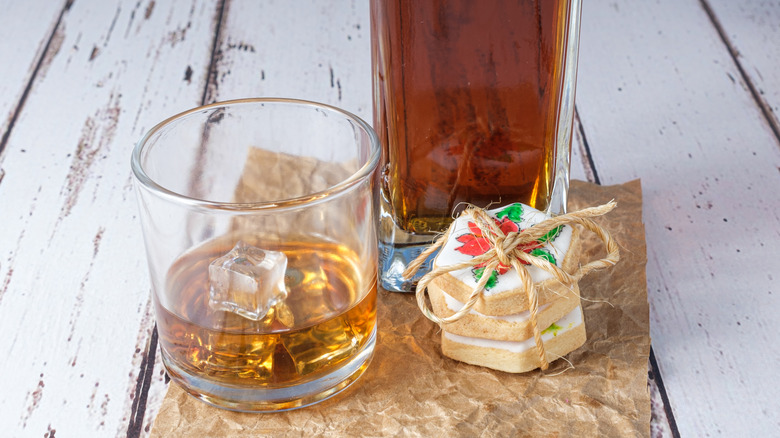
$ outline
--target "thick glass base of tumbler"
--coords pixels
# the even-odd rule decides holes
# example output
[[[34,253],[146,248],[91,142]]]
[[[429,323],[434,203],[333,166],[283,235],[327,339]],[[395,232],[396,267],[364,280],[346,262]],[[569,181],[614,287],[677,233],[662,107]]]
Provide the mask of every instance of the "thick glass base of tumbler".
[[[373,356],[377,330],[375,326],[368,341],[358,353],[338,369],[327,375],[315,380],[306,382],[302,384],[284,388],[250,388],[224,385],[186,372],[169,360],[164,351],[162,355],[164,365],[171,379],[178,384],[189,394],[215,407],[240,412],[275,412],[302,408],[325,400],[343,391],[358,379],[366,370]]]

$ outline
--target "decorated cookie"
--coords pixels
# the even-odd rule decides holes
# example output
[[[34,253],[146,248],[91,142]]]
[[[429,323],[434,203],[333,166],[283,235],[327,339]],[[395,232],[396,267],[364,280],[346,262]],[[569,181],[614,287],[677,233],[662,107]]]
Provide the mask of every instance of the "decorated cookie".
[[[442,335],[442,351],[444,355],[453,359],[472,364],[512,373],[520,373],[530,371],[540,367],[539,356],[533,336],[523,341],[502,341],[457,335],[444,331]],[[544,345],[546,361],[551,362],[575,350],[584,344],[586,340],[586,332],[581,307],[576,307],[562,318],[549,326],[541,334],[541,338]]]
[[[530,312],[527,308],[508,315],[494,316],[483,314],[472,308],[466,315],[459,319],[446,325],[445,330],[449,333],[465,336],[488,339],[507,341],[523,341],[533,337],[533,330],[530,320]],[[568,293],[539,306],[537,315],[538,327],[547,327],[557,321],[581,304],[578,290],[568,290]],[[433,311],[438,315],[444,317],[450,317],[463,307],[464,303],[457,300],[432,283],[428,289]]]
[[[485,315],[497,316],[514,314],[529,308],[527,293],[517,272],[509,266],[499,265],[487,282],[481,297],[473,309]],[[456,219],[450,229],[449,237],[442,247],[434,263],[434,268],[450,266],[471,260],[490,250],[490,244],[471,216],[463,215]],[[561,225],[540,238],[518,248],[529,255],[542,258],[570,274],[578,268],[580,243],[578,229],[568,225]],[[486,270],[481,264],[440,275],[431,281],[431,286],[444,290],[457,301],[466,302]],[[519,232],[543,221],[549,216],[524,204],[516,203],[503,207],[487,211],[503,233]],[[562,284],[549,273],[535,266],[525,265],[526,269],[536,287],[540,306],[561,297],[580,293],[576,287]]]
[[[587,340],[580,300],[579,279],[590,272],[612,266],[620,259],[618,246],[607,232],[591,219],[611,211],[615,206],[614,201],[606,204],[554,217],[550,217],[528,206],[517,203],[489,211],[471,207],[453,222],[446,233],[409,265],[403,276],[409,279],[430,255],[439,250],[431,271],[419,280],[416,293],[418,305],[425,316],[441,326],[441,346],[444,356],[471,364],[514,373],[526,372],[538,368],[547,369],[550,361],[557,359],[580,347]],[[580,228],[594,232],[603,242],[607,250],[607,257],[580,265]],[[434,310],[428,307],[425,297],[426,290]]]

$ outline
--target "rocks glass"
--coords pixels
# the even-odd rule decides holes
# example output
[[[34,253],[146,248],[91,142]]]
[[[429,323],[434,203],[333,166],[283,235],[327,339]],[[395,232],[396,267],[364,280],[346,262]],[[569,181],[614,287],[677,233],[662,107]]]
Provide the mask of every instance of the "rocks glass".
[[[375,198],[380,147],[375,133],[364,121],[342,110],[317,103],[280,99],[245,99],[204,106],[176,115],[152,128],[133,150],[132,161],[149,265],[156,318],[163,361],[170,378],[194,396],[219,407],[242,411],[269,411],[296,408],[320,401],[344,389],[362,374],[370,361],[376,340],[377,246]]]

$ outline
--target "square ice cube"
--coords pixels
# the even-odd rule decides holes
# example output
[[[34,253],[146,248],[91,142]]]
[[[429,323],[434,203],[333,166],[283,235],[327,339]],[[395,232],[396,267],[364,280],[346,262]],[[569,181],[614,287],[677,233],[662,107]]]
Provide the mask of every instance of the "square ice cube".
[[[211,262],[209,266],[210,296],[209,304],[213,309],[231,312],[255,321],[261,320],[275,304],[283,300],[287,295],[284,279],[287,266],[287,257],[281,252],[259,249],[240,240],[231,251]]]

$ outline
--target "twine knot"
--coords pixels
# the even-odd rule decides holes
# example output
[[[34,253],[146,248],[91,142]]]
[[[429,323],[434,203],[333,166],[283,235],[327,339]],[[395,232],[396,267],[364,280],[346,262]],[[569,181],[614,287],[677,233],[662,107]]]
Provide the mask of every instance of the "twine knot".
[[[535,266],[549,273],[558,281],[567,286],[572,286],[588,273],[611,266],[619,261],[619,251],[618,246],[609,233],[590,218],[604,215],[617,206],[614,200],[606,204],[552,217],[523,230],[504,233],[498,223],[485,210],[475,207],[468,208],[461,215],[469,216],[489,246],[483,254],[466,261],[452,265],[437,267],[422,277],[417,284],[416,297],[420,309],[427,318],[441,326],[458,320],[470,312],[473,307],[483,294],[488,280],[494,271],[501,267],[506,269],[510,267],[515,269],[528,296],[530,321],[538,354],[540,359],[540,369],[545,370],[549,366],[537,321],[538,307],[538,297],[535,285],[526,269],[525,265]],[[607,254],[604,258],[590,262],[582,266],[573,274],[569,274],[544,258],[527,253],[523,248],[533,245],[557,227],[578,224],[596,234],[606,246]],[[484,265],[484,271],[464,306],[452,315],[441,319],[429,309],[425,300],[425,291],[429,283],[436,277],[455,271]],[[413,261],[409,265],[402,275],[408,279],[413,276],[429,256],[446,243],[455,225],[454,220],[447,231]]]
[[[512,254],[515,248],[507,239],[506,236],[501,235],[496,237],[493,246],[496,252],[496,258],[500,264],[506,266],[510,266]]]

